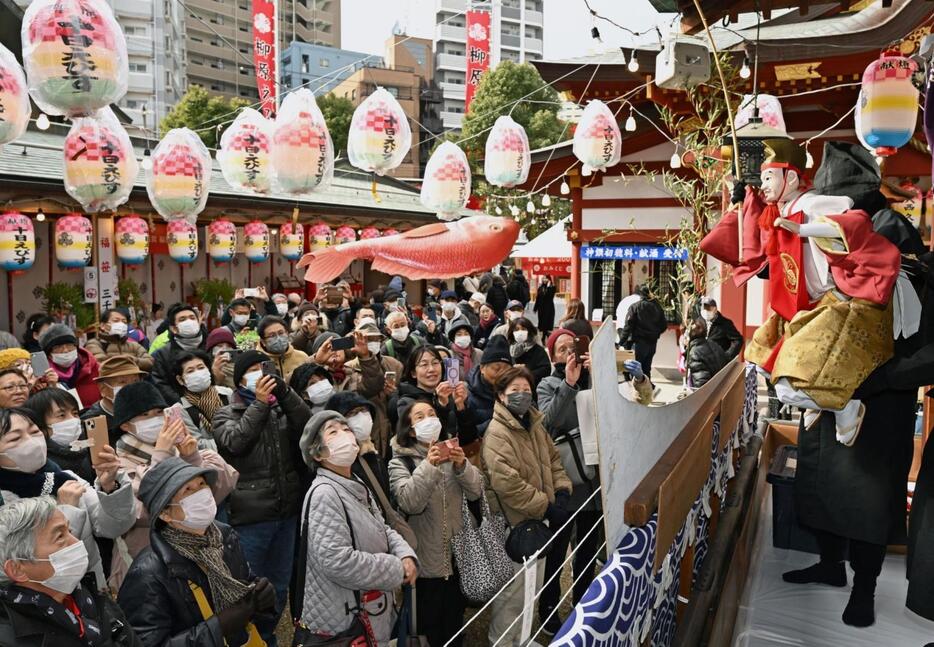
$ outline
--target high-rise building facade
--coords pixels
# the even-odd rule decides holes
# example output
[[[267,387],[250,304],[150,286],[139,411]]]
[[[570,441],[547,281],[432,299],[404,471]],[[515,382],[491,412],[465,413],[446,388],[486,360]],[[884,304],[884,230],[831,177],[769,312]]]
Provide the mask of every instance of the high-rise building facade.
[[[466,12],[470,7],[492,11],[491,67],[503,60],[522,62],[542,59],[543,53],[544,0],[500,0],[496,2],[482,2],[466,0],[437,0],[435,46],[435,79],[444,95],[440,115],[444,129],[459,128],[463,120],[466,85]]]
[[[296,89],[301,87],[308,88],[317,96],[329,93],[342,81],[351,75],[366,63],[383,65],[382,57],[359,52],[297,41],[293,41],[280,55],[279,79],[283,90]]]

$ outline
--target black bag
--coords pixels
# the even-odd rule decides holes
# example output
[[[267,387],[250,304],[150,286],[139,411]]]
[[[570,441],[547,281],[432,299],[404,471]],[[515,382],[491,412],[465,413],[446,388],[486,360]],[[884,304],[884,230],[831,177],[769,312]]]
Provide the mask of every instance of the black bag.
[[[507,554],[513,561],[521,564],[547,544],[552,537],[553,531],[545,525],[541,520],[525,520],[512,527],[506,539],[505,549]],[[552,547],[550,543],[538,557],[545,557],[550,551]]]

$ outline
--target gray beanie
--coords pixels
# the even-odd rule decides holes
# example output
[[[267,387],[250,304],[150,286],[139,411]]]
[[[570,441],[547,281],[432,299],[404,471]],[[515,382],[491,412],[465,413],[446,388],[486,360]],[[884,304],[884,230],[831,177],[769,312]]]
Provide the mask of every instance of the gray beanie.
[[[315,339],[312,345],[312,355],[316,354],[317,352],[323,345],[328,339],[335,339],[341,336],[332,331],[326,331],[319,334]]]
[[[77,339],[74,332],[66,325],[60,323],[56,323],[49,326],[43,334],[39,337],[38,342],[43,351],[48,353],[52,347],[62,344],[69,343],[77,345]]]
[[[336,411],[326,409],[314,414],[305,426],[299,441],[301,456],[304,461],[309,467],[313,468],[317,467],[317,463],[309,453],[309,449],[316,440],[321,431],[327,422],[334,419],[347,424],[346,418]]]
[[[146,472],[139,485],[138,496],[148,512],[152,523],[171,501],[175,494],[189,481],[198,476],[202,476],[211,487],[215,484],[217,476],[216,471],[210,467],[197,467],[177,457],[170,457],[153,466]]]

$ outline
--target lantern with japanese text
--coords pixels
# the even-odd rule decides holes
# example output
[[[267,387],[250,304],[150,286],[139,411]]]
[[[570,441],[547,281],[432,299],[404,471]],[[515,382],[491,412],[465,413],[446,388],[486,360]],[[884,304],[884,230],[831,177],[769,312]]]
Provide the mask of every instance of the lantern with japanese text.
[[[296,261],[300,259],[304,251],[304,229],[302,225],[297,223],[285,223],[280,227],[279,234],[279,251],[282,256],[290,261]]]
[[[344,225],[337,228],[334,235],[335,244],[341,244],[349,242],[354,242],[356,239],[356,231],[351,227],[347,225]]]
[[[207,246],[208,254],[213,261],[217,263],[225,263],[231,261],[236,253],[237,239],[237,233],[235,225],[231,222],[225,219],[219,219],[212,222],[208,227],[208,241]]]
[[[256,263],[261,263],[268,260],[270,251],[270,235],[269,230],[266,224],[260,221],[255,221],[248,222],[244,227],[244,249],[246,258],[251,262]]]
[[[109,6],[104,0],[33,0],[24,11],[21,32],[24,64],[28,81],[29,93],[40,109],[50,114],[71,116],[88,115],[118,101],[126,94],[128,82],[128,64],[126,39]]]
[[[379,87],[355,109],[348,134],[347,149],[349,162],[356,168],[381,175],[399,166],[411,147],[411,128],[406,115],[397,100],[385,88]]]
[[[92,222],[84,216],[76,213],[72,213],[58,219],[55,224],[55,257],[60,267],[70,269],[81,268],[89,264],[92,258],[93,237]]]
[[[223,133],[217,156],[224,178],[231,187],[258,193],[265,193],[271,188],[272,180],[271,157],[272,123],[252,108],[243,108],[233,122]]]
[[[185,218],[193,224],[198,214],[204,209],[208,197],[212,163],[209,151],[198,135],[186,127],[169,130],[152,152],[152,165],[146,176],[147,193],[154,209],[166,220]]]
[[[511,187],[524,183],[528,176],[531,160],[529,143],[525,129],[507,115],[497,118],[487,138],[484,161],[484,173],[488,182],[494,186]]]
[[[36,247],[34,229],[30,218],[18,212],[6,212],[0,218],[0,267],[9,272],[17,272],[24,271],[32,267],[35,259]]]
[[[66,192],[83,206],[86,212],[112,210],[127,201],[138,173],[138,164],[128,135],[109,108],[105,108],[92,117],[76,118],[64,142],[64,181]]]
[[[276,116],[273,134],[272,163],[278,188],[286,193],[300,195],[327,188],[333,178],[334,156],[333,144],[323,115],[315,100],[313,93],[306,88],[301,88],[286,95]]]
[[[428,208],[436,211],[439,218],[446,221],[454,220],[460,216],[460,211],[465,207],[471,191],[471,175],[469,166],[465,153],[453,142],[444,142],[433,153],[426,166],[425,175],[420,194],[421,203]]]
[[[617,164],[621,155],[622,139],[620,130],[615,116],[603,102],[598,100],[593,100],[588,103],[583,112],[574,134],[572,148],[574,155],[581,161],[585,168],[602,171]]]
[[[18,138],[26,131],[31,112],[25,76],[15,57],[10,51],[0,44],[0,145],[11,142]]]
[[[389,228],[384,230],[381,233],[381,237],[385,237],[397,235],[401,232],[393,228]]]
[[[916,228],[920,227],[924,200],[924,195],[920,188],[909,181],[901,183],[900,188],[909,193],[913,194],[912,197],[904,199],[891,205],[891,208],[895,211],[902,214]]]
[[[139,265],[144,262],[149,252],[149,227],[147,221],[137,215],[131,215],[117,220],[115,231],[115,249],[117,258],[126,265]]]
[[[894,154],[898,148],[908,143],[914,133],[919,105],[918,91],[912,82],[912,78],[918,67],[914,60],[898,55],[885,53],[878,59],[869,64],[863,73],[859,102],[861,139],[874,148],[877,156],[885,157]]]
[[[325,224],[321,222],[317,222],[309,227],[308,234],[310,239],[309,248],[312,251],[322,249],[333,243],[333,231]]]
[[[198,232],[196,226],[184,220],[177,220],[168,222],[167,229],[167,240],[170,258],[181,264],[191,264],[196,260],[198,253]]]
[[[373,226],[369,226],[362,229],[359,236],[360,240],[367,240],[381,237],[380,236],[380,230]]]

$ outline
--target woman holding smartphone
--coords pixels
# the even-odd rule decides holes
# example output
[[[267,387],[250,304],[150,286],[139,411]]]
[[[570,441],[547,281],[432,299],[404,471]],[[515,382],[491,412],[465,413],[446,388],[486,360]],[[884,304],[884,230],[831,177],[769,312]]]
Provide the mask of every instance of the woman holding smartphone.
[[[480,471],[466,460],[465,453],[455,441],[439,441],[442,425],[434,408],[429,402],[415,400],[402,408],[392,446],[394,457],[389,461],[390,489],[399,509],[408,516],[408,521],[418,540],[417,553],[419,565],[419,576],[416,583],[416,616],[418,620],[417,632],[426,636],[430,645],[444,645],[461,628],[466,603],[460,588],[460,578],[453,561],[452,538],[462,530],[462,505],[464,497],[471,502],[482,497],[483,483]],[[460,636],[452,645],[458,646],[463,643]]]

